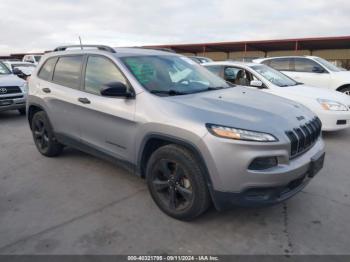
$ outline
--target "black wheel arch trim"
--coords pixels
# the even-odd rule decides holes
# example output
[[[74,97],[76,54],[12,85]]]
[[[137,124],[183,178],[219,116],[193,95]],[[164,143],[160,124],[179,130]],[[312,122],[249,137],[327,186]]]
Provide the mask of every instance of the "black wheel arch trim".
[[[349,88],[350,87],[350,83],[346,84],[344,84],[338,87],[336,90],[337,91],[341,92],[341,90],[345,88]]]
[[[187,140],[169,135],[160,134],[156,133],[152,133],[145,136],[142,140],[139,153],[137,157],[136,171],[139,176],[145,177],[144,171],[142,169],[142,164],[143,158],[145,151],[145,147],[148,141],[152,139],[156,139],[163,140],[166,142],[183,146],[191,151],[195,156],[198,160],[203,171],[204,177],[212,200],[215,206],[219,210],[220,208],[217,202],[216,204],[214,189],[212,185],[212,181],[210,177],[210,173],[203,156],[197,146],[193,143]]]
[[[40,105],[36,103],[31,103],[27,105],[27,119],[30,127],[31,129],[31,121],[33,116],[30,111],[29,111],[32,106],[42,109],[39,111],[44,111],[47,115],[46,111],[43,106]]]

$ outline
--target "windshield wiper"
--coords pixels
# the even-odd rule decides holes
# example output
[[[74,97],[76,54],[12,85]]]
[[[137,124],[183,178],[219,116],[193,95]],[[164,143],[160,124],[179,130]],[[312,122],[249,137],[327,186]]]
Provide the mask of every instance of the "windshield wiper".
[[[205,91],[217,90],[224,89],[224,87],[219,86],[217,87],[209,87],[206,89],[203,90]]]
[[[163,94],[171,96],[182,95],[189,94],[187,93],[171,89],[169,90],[151,90],[150,92],[153,94]]]
[[[191,94],[203,92],[210,91],[212,91],[224,89],[233,87],[235,86],[231,86],[225,87],[220,86],[216,87],[208,87],[204,89],[199,90],[195,90],[192,92],[190,92]]]

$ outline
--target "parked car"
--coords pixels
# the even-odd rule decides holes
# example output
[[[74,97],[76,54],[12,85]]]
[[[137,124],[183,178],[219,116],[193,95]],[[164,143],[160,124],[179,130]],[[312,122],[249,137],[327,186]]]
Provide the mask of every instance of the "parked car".
[[[189,56],[189,58],[199,64],[210,62],[213,62],[213,60],[209,58],[200,56]]]
[[[37,66],[32,63],[26,62],[7,61],[6,61],[3,61],[3,62],[9,69],[12,73],[25,80],[32,74],[36,67]]]
[[[324,145],[321,135],[321,121],[308,109],[292,101],[269,94],[239,86],[234,87],[185,56],[163,51],[135,48],[112,48],[105,46],[97,46],[95,51],[90,44],[87,49],[74,50],[75,46],[58,47],[52,52],[45,55],[29,81],[28,118],[35,144],[41,154],[50,157],[59,155],[65,146],[71,146],[96,155],[122,163],[141,177],[145,177],[152,197],[161,210],[174,218],[188,220],[202,214],[212,202],[219,211],[233,205],[252,206],[268,205],[282,202],[299,192],[322,167],[324,159]],[[298,135],[306,125],[312,126],[311,132],[304,136]]]
[[[18,110],[23,116],[26,112],[25,104],[27,93],[27,82],[13,74],[11,72],[4,63],[0,62],[0,112],[4,111],[13,110]]]
[[[265,64],[273,68],[282,72],[297,81],[304,83],[309,86],[320,87],[338,91],[350,95],[350,72],[342,68],[337,67],[324,59],[314,56],[292,56],[288,57],[277,57],[253,60],[253,62]]]
[[[350,127],[350,97],[344,94],[335,91],[310,87],[295,81],[282,73],[272,68],[262,64],[225,61],[223,62],[215,62],[202,64],[208,69],[219,76],[232,83],[246,86],[289,99],[302,104],[312,110],[320,119],[322,123],[322,131],[332,131],[344,129]]]
[[[42,56],[43,55],[26,55],[24,56],[22,61],[25,62],[33,63],[33,64],[37,65],[39,62]]]

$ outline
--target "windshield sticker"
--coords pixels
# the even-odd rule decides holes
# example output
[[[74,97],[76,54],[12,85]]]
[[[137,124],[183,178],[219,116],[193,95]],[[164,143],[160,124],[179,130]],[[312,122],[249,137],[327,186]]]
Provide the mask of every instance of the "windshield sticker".
[[[155,77],[155,71],[153,65],[148,63],[140,63],[137,61],[131,58],[130,59],[126,59],[126,63],[139,82],[142,84],[146,84],[153,80]]]

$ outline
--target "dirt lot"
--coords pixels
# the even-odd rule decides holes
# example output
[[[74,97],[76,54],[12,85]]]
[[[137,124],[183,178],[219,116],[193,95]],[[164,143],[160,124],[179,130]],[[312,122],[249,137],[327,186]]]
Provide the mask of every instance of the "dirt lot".
[[[90,156],[72,149],[67,149],[61,157],[48,159],[40,155],[34,146],[25,117],[19,116],[17,112],[7,112],[0,115],[0,254],[203,254],[350,254],[350,131],[341,132],[324,135],[327,153],[325,167],[302,192],[286,203],[268,208],[250,209],[237,209],[220,213],[212,209],[196,221],[189,223],[176,221],[163,214],[152,201],[143,180],[110,163]]]

